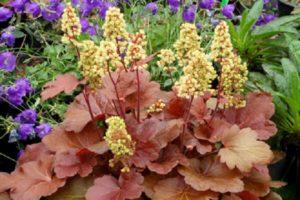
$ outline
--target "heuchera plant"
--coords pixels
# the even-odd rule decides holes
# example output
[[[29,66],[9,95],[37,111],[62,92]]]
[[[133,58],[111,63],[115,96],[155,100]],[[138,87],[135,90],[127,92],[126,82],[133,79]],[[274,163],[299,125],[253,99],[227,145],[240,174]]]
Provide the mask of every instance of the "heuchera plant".
[[[178,70],[172,63],[176,62],[183,73],[179,80],[175,80],[172,91],[162,91],[159,84],[150,80],[150,74],[145,69],[155,55],[148,56],[144,48],[147,44],[145,35],[143,31],[130,35],[126,30],[126,25],[119,9],[113,7],[108,10],[104,27],[104,39],[98,45],[89,40],[78,41],[81,27],[79,20],[73,8],[69,4],[66,8],[62,17],[63,42],[73,46],[77,50],[79,65],[85,80],[80,81],[72,74],[61,75],[53,82],[47,84],[42,94],[44,101],[64,91],[70,94],[80,83],[85,88],[68,107],[63,123],[59,125],[39,143],[27,146],[25,152],[19,159],[15,170],[11,174],[0,173],[0,192],[15,200],[36,200],[46,196],[50,199],[67,199],[73,197],[91,200],[114,200],[137,199],[172,200],[257,199],[281,199],[278,195],[270,190],[270,187],[280,187],[284,183],[272,181],[266,166],[272,162],[274,155],[265,141],[276,133],[276,126],[270,119],[274,112],[274,108],[271,95],[264,93],[249,93],[244,99],[243,86],[247,78],[247,67],[233,51],[227,24],[222,21],[216,28],[210,55],[206,55],[200,47],[200,38],[197,34],[196,25],[187,23],[182,25],[179,40],[174,44],[175,53],[170,49],[159,52],[158,66]]]

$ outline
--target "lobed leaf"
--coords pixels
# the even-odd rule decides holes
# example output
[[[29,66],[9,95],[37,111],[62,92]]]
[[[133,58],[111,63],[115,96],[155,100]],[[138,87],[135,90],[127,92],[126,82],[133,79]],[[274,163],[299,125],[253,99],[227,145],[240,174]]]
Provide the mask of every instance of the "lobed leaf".
[[[62,92],[64,92],[67,94],[71,94],[76,88],[80,83],[77,78],[77,77],[72,74],[68,73],[67,74],[59,75],[58,75],[54,81],[46,83],[42,92],[41,95],[43,101],[47,100],[56,96]]]
[[[254,164],[262,164],[260,165],[269,164],[273,158],[273,154],[269,147],[266,143],[257,140],[257,133],[249,128],[240,129],[235,125],[231,127],[231,128],[224,132],[223,136],[221,139],[221,141],[224,146],[225,147],[221,148],[218,154],[222,163],[226,163],[230,170],[236,167],[243,172],[250,172]]]

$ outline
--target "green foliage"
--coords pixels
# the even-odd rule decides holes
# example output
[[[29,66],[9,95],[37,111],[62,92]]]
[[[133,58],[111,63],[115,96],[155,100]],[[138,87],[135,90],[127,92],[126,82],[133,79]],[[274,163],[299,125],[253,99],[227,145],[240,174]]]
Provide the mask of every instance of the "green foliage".
[[[267,75],[265,76],[259,73],[251,73],[250,76],[251,84],[250,82],[248,86],[253,89],[258,89],[266,91],[272,93],[274,100],[276,108],[276,114],[274,118],[277,123],[278,128],[282,131],[290,134],[294,134],[296,137],[300,137],[300,80],[299,67],[298,63],[300,58],[299,51],[295,50],[295,45],[300,41],[293,41],[288,44],[290,58],[282,58],[280,61],[280,65],[268,63],[263,63],[263,69]]]
[[[238,51],[242,58],[248,62],[250,67],[256,66],[260,66],[260,63],[268,62],[271,63],[279,63],[282,56],[286,53],[288,47],[285,43],[277,42],[282,40],[282,33],[289,33],[296,36],[294,37],[299,37],[299,34],[296,28],[295,28],[300,19],[300,15],[288,16],[282,17],[275,20],[263,26],[255,27],[257,21],[262,12],[263,6],[263,0],[258,0],[253,6],[250,10],[245,10],[242,15],[242,18],[239,25],[235,26],[231,21],[228,21],[229,26],[233,44]]]

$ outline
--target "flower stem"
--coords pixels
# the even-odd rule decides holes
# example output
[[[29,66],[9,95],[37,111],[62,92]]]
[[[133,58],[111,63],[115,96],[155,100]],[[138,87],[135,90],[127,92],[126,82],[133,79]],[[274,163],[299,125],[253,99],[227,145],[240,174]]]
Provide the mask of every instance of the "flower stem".
[[[110,79],[112,81],[116,94],[116,95],[120,109],[121,115],[122,118],[125,119],[125,112],[124,112],[120,97],[119,98],[119,94],[118,92],[116,83],[113,78],[108,65],[107,64],[107,68]]]
[[[181,149],[183,150],[184,147],[183,142],[183,137],[185,133],[186,127],[190,116],[190,112],[193,100],[194,100],[194,95],[192,95],[189,102],[188,107],[186,110],[185,114],[184,115],[184,119],[183,130],[181,136]]]
[[[140,122],[140,84],[139,71],[137,66],[136,70],[137,84],[137,120],[139,124]]]
[[[89,98],[89,92],[87,91],[87,87],[85,86],[83,91],[83,95],[85,100],[88,107],[88,108],[92,121],[95,122],[95,118],[94,118],[90,103]]]

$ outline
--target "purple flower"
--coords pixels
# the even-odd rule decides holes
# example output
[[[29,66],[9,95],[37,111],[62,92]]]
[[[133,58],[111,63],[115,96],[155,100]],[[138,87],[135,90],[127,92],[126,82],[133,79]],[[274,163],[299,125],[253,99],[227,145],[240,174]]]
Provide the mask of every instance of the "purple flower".
[[[196,26],[198,30],[200,30],[204,27],[203,26],[201,22],[197,22],[199,23],[196,23]]]
[[[13,13],[12,11],[4,7],[0,7],[0,22],[2,22],[6,21],[12,17]]]
[[[213,26],[217,26],[218,25],[220,21],[218,19],[212,18],[211,17],[210,21]]]
[[[20,140],[27,140],[28,138],[28,136],[33,136],[35,132],[34,129],[34,124],[20,124],[20,125],[17,130],[18,134],[19,134]]]
[[[43,19],[45,19],[47,21],[51,22],[55,21],[59,19],[63,13],[64,9],[64,4],[62,3],[57,4],[56,2],[53,2],[53,4],[49,6],[48,6],[42,10],[42,15]]]
[[[257,22],[256,23],[257,26],[261,26],[266,24],[276,19],[276,16],[272,14],[269,14],[263,13],[259,18]]]
[[[185,8],[182,15],[184,21],[187,22],[191,23],[194,22],[196,15],[196,7],[195,5],[191,5],[191,6]]]
[[[100,18],[104,20],[106,15],[106,13],[109,8],[115,6],[113,4],[109,2],[106,2],[102,4],[99,8],[99,14]]]
[[[87,31],[87,33],[91,36],[93,36],[97,34],[97,28],[94,26],[90,26]]]
[[[152,12],[153,15],[156,15],[158,11],[158,7],[157,3],[153,2],[150,3],[149,2],[146,6],[146,9],[151,12]]]
[[[17,85],[24,90],[25,94],[29,94],[33,90],[29,81],[27,78],[22,78],[18,79],[15,83],[15,85]]]
[[[82,32],[86,32],[88,29],[90,25],[89,26],[89,22],[88,19],[84,18],[81,18],[80,21],[82,29]]]
[[[7,46],[12,47],[14,45],[15,41],[15,37],[13,33],[12,34],[13,27],[9,26],[11,27],[6,28],[2,34],[1,35],[0,41],[1,43],[5,43]]]
[[[25,11],[28,15],[29,14],[34,18],[38,17],[39,16],[41,12],[41,8],[40,8],[39,4],[35,3],[29,3],[27,4],[26,5]]]
[[[20,113],[15,117],[14,121],[21,124],[35,124],[37,119],[37,114],[35,110],[31,109],[27,109]]]
[[[178,12],[180,5],[180,0],[168,0],[169,7],[171,11],[171,12],[175,13]]]
[[[235,5],[233,4],[229,4],[225,6],[224,6],[222,10],[222,13],[226,18],[231,19],[232,19],[234,15],[233,13],[235,9]]]
[[[14,54],[10,52],[4,52],[0,54],[0,69],[5,70],[3,71],[11,72],[15,69],[16,65],[16,56],[14,56]]]
[[[85,1],[86,2],[82,2],[80,5],[80,12],[83,17],[88,17],[86,16],[90,15],[94,8],[94,6],[93,6],[87,2]]]
[[[71,0],[71,4],[74,6],[77,6],[79,4],[79,0]]]
[[[19,158],[26,152],[22,149],[18,152],[17,157],[18,158]]]
[[[42,124],[41,124],[35,128],[35,131],[37,134],[41,139],[50,133],[52,129],[51,125],[47,124],[48,123],[44,123]]]
[[[12,104],[17,106],[22,104],[23,103],[23,99],[22,99],[24,95],[22,94],[24,93],[22,89],[19,86],[13,85],[14,86],[10,86],[7,90],[6,94],[8,101]]]
[[[199,8],[211,10],[214,6],[214,2],[215,4],[214,0],[202,0],[199,5],[201,7]]]
[[[25,7],[25,4],[29,1],[27,0],[16,0],[12,1],[9,5],[15,9],[13,10],[17,13],[22,13],[24,11]]]
[[[6,97],[10,103],[17,106],[22,104],[23,102],[23,97],[27,94],[31,92],[32,90],[31,86],[29,82],[26,78],[22,78],[18,80],[17,80],[14,85],[13,85],[9,87],[8,88],[6,92]]]

